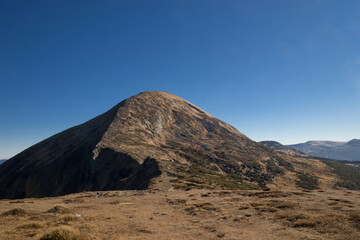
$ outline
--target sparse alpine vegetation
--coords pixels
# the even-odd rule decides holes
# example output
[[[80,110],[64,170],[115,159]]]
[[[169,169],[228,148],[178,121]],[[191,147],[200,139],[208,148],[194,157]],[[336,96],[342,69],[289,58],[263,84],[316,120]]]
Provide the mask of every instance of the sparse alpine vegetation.
[[[301,187],[301,188],[310,190],[317,189],[319,184],[318,177],[314,176],[313,176],[310,174],[309,173],[297,172],[296,175],[298,179],[297,183],[296,181],[297,186]]]
[[[152,190],[127,191],[87,192],[52,198],[38,198],[23,202],[21,210],[12,207],[8,200],[0,200],[0,240],[11,240],[32,239],[61,240],[124,239],[132,240],[139,239],[149,240],[156,239],[179,239],[200,240],[217,239],[221,238],[230,239],[235,236],[240,239],[258,239],[270,240],[275,239],[281,240],[296,239],[325,239],[334,240],[343,239],[350,240],[357,239],[360,234],[360,203],[359,192],[355,191],[333,190],[292,190],[288,191],[268,190],[224,190],[192,189],[185,191],[179,189],[165,192]],[[70,202],[66,205],[67,209],[76,209],[76,213],[66,213],[58,207],[58,203],[68,199],[85,199],[85,201]],[[215,174],[202,169],[191,169],[192,174]],[[48,209],[57,209],[52,212]]]
[[[80,231],[70,227],[64,226],[62,226],[51,231],[40,238],[40,240],[88,240],[92,239],[87,235],[88,234],[82,233]]]
[[[336,183],[336,186],[343,187],[349,189],[356,190],[360,190],[360,168],[351,166],[349,166],[346,164],[332,160],[323,159],[322,162],[323,162],[332,168],[334,173],[338,174],[340,176],[341,180]]]

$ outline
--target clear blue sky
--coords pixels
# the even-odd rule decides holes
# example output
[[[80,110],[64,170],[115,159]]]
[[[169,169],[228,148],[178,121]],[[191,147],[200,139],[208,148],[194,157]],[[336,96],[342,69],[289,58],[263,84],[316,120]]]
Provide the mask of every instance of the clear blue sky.
[[[157,90],[170,92],[184,98],[219,118],[231,124],[255,141],[273,139],[285,144],[296,143],[312,139],[347,140],[360,137],[360,1],[305,0],[261,1],[248,0],[222,1],[201,0],[127,1],[72,1],[30,1],[2,0],[0,7],[0,158],[8,158],[39,141],[65,129],[86,121],[107,110],[125,98],[146,90]]]

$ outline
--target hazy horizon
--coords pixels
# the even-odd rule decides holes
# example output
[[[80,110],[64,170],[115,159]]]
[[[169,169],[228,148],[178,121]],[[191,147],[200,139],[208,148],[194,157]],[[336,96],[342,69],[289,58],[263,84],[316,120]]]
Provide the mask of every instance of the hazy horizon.
[[[218,118],[230,124],[255,141],[274,140],[284,144],[294,144],[316,139],[335,141],[347,141],[360,138],[360,31],[360,1],[343,2],[330,0],[258,1],[144,1],[40,1],[0,1],[0,62],[1,66],[0,77],[0,159],[11,157],[28,147],[61,131],[84,122],[106,111],[121,101],[142,91],[155,90],[170,92],[189,101]]]

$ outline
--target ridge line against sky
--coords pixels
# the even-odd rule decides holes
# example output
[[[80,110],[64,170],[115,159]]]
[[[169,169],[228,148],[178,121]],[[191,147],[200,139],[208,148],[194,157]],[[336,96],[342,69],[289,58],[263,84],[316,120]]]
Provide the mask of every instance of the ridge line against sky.
[[[227,122],[255,141],[275,140],[285,144],[293,144],[315,139],[346,141],[360,137],[360,59],[360,2],[351,0],[343,2],[333,0],[213,1],[170,1],[66,1],[13,1],[7,0],[0,3],[0,159],[10,157],[41,140],[75,125],[82,123],[106,111],[122,100],[143,91],[154,90],[170,92],[198,106],[218,118]]]

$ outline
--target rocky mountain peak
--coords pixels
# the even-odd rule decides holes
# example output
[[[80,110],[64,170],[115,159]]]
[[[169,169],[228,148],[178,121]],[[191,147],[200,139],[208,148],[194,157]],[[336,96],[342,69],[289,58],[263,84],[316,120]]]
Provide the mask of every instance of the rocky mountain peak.
[[[0,198],[15,198],[55,196],[84,191],[139,189],[153,188],[161,190],[194,188],[247,189],[260,189],[271,185],[277,188],[289,185],[295,187],[304,177],[303,171],[307,172],[311,171],[311,175],[331,172],[326,165],[316,160],[301,159],[274,151],[259,143],[252,141],[233,127],[209,114],[187,101],[170,93],[155,91],[141,93],[124,100],[108,111],[84,123],[61,132],[23,151],[0,166]],[[318,182],[313,180],[310,185],[312,189]],[[328,175],[325,179],[333,179]]]
[[[162,150],[160,151],[153,151],[154,147],[160,149],[164,146],[175,144],[180,142],[189,146],[201,146],[200,141],[203,144],[209,141],[219,132],[228,132],[242,138],[246,137],[228,124],[217,119],[196,106],[181,98],[169,93],[156,91],[144,92],[127,99],[118,108],[116,115],[94,151],[94,160],[102,149],[109,148],[115,151],[127,151],[136,159],[141,162],[148,156],[158,159],[169,160],[175,157],[171,152]],[[142,149],[140,152],[139,147]]]

